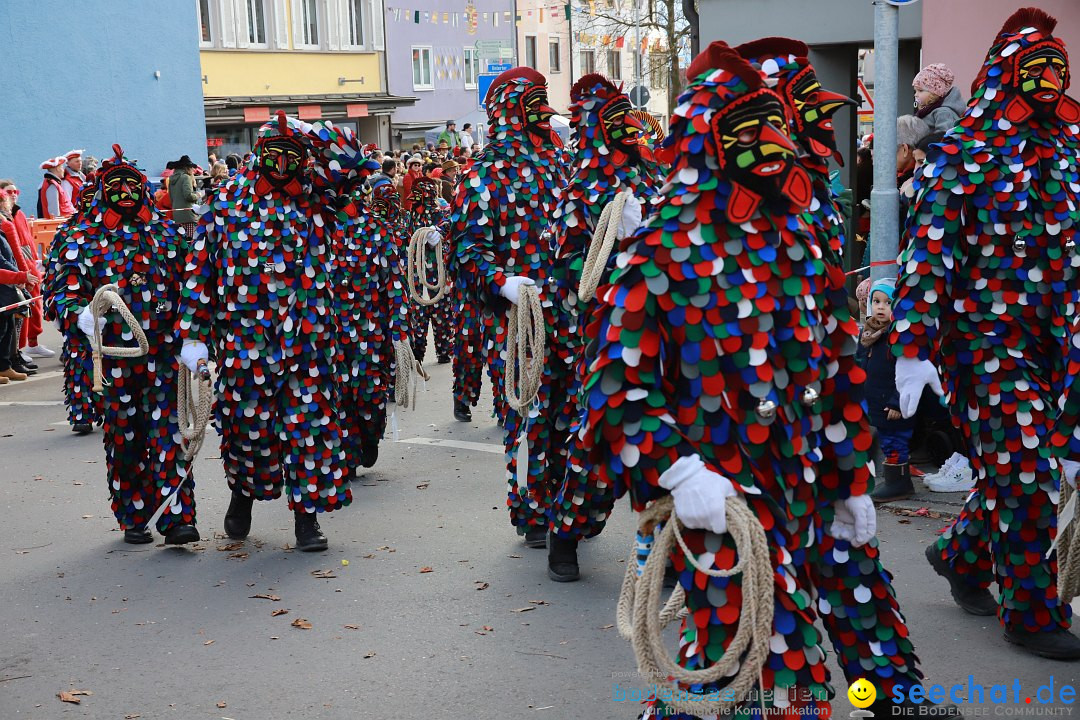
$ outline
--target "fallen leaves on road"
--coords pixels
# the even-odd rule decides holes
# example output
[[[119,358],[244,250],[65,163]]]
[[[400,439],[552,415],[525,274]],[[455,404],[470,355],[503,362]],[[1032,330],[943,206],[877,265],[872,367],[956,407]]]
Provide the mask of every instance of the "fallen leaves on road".
[[[124,716],[124,720],[136,720],[142,717],[141,714],[128,714]]]
[[[426,483],[421,483],[423,484],[418,484],[416,487],[417,489],[424,490],[428,488],[430,484]]]
[[[74,704],[81,704],[81,700],[79,696],[92,696],[93,692],[86,690],[72,689],[72,690],[58,692],[57,697],[63,702]]]
[[[522,558],[521,557],[520,555],[516,554],[512,554],[508,555],[509,558],[518,559]]]
[[[615,626],[612,624],[608,624],[606,625],[602,626],[598,629],[602,630],[606,630],[611,629]]]
[[[243,547],[245,543],[242,541],[238,541],[222,545],[217,546],[217,551],[227,551],[229,552],[238,550]]]
[[[248,552],[236,552],[230,553],[227,557],[230,559],[246,559],[250,556]]]
[[[522,613],[530,611],[535,610],[535,606],[526,606],[528,607],[519,608],[511,610],[511,612],[518,613]]]
[[[270,613],[272,617],[275,617],[287,614],[289,613],[289,609],[280,609],[274,610]]]
[[[419,571],[421,574],[433,572],[433,568],[429,566],[423,566]]]
[[[368,554],[363,556],[364,559],[371,559],[375,557],[375,555],[373,554]]]
[[[550,605],[550,603],[544,600],[530,600],[529,603],[531,604],[540,606],[545,605]]]
[[[487,589],[490,587],[489,583],[481,581],[474,581],[476,587],[475,589],[479,591]]]
[[[324,579],[332,579],[337,577],[333,569],[325,569],[319,570],[311,571],[311,575],[317,578]]]
[[[281,597],[271,594],[258,594],[248,597],[251,599],[265,599],[270,600],[276,602],[281,600]]]
[[[312,629],[313,626],[310,622],[303,618],[296,618],[291,624],[291,626],[301,629],[307,630]]]
[[[226,702],[222,701],[216,703],[216,707],[220,709],[223,709],[227,707],[227,706]]]
[[[213,639],[203,642],[204,646],[208,646],[214,644],[215,641]]]
[[[370,651],[363,655],[364,660],[365,659],[369,659],[376,656],[376,652],[372,651]]]
[[[83,516],[82,514],[82,519],[90,519],[94,517],[92,514],[84,514]]]
[[[343,626],[346,629],[355,630],[359,630],[361,629],[359,625],[351,624],[347,624]]]

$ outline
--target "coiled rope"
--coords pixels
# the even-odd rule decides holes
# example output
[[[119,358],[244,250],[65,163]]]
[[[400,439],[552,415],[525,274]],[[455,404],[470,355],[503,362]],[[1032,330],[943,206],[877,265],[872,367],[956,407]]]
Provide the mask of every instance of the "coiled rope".
[[[545,354],[545,323],[537,285],[521,285],[518,302],[509,311],[506,346],[505,399],[510,406],[523,415],[538,396]]]
[[[1057,537],[1047,553],[1047,558],[1056,548],[1058,567],[1057,594],[1065,604],[1080,594],[1080,535],[1076,527],[1076,510],[1078,493],[1065,478],[1063,473],[1058,508],[1058,520]]]
[[[108,284],[99,288],[95,293],[90,305],[94,326],[92,349],[93,373],[94,378],[92,390],[98,393],[103,391],[103,356],[123,358],[141,357],[148,353],[149,344],[141,326],[119,294],[119,287],[115,284]],[[117,310],[130,329],[139,347],[113,346],[103,346],[101,319],[113,308]]]
[[[585,256],[578,291],[578,298],[584,303],[592,300],[602,277],[615,242],[625,235],[622,217],[625,204],[634,193],[627,189],[617,194],[603,209],[598,220]]]
[[[407,279],[410,298],[421,305],[430,306],[435,304],[445,297],[448,291],[446,279],[446,264],[441,245],[436,246],[435,261],[437,280],[433,286],[428,279],[429,275],[427,241],[433,232],[438,236],[438,229],[428,226],[417,229],[410,239],[407,250]]]
[[[416,358],[408,340],[400,340],[394,344],[397,370],[395,385],[395,404],[402,409],[417,408],[418,385],[421,378],[425,381],[430,380],[430,376]]]
[[[642,534],[651,534],[658,523],[665,523],[651,549],[640,578],[636,574],[636,547],[628,563],[617,607],[617,623],[620,634],[632,642],[640,674],[671,690],[672,699],[663,701],[669,712],[699,716],[724,715],[743,704],[754,686],[762,684],[761,671],[767,659],[774,611],[773,574],[765,532],[755,515],[742,499],[729,499],[726,504],[727,528],[735,543],[739,561],[728,571],[699,566],[683,539],[670,495],[651,504],[638,518]],[[661,609],[660,605],[666,560],[676,542],[687,561],[695,570],[711,577],[728,577],[741,573],[743,605],[736,632],[723,656],[711,667],[690,671],[674,662],[666,649],[662,631],[674,619],[685,617],[684,596],[680,585]],[[714,699],[701,694],[699,699],[680,685],[709,684],[725,681],[725,695],[733,700]]]
[[[201,364],[199,373],[192,373],[182,362],[179,368],[177,409],[181,438],[180,444],[185,460],[192,461],[201,449],[212,410],[213,394],[209,369],[205,364]]]

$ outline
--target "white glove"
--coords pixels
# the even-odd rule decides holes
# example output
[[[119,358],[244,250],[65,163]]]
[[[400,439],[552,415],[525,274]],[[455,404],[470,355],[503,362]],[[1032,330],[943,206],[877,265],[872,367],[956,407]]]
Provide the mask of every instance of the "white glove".
[[[534,281],[530,278],[523,276],[508,276],[500,290],[500,295],[508,300],[513,304],[516,305],[519,299],[520,289],[523,286],[530,286],[535,285]]]
[[[206,345],[200,341],[190,340],[185,341],[181,350],[180,357],[181,362],[193,373],[199,373],[199,362],[208,360],[208,349]]]
[[[876,534],[877,526],[876,511],[873,500],[866,494],[850,497],[835,504],[834,520],[829,529],[829,533],[833,538],[849,541],[854,547],[860,547],[870,541]]]
[[[77,326],[92,342],[95,334],[93,314],[89,305],[80,310],[77,320]],[[97,323],[99,328],[104,328],[106,322],[104,318],[98,318]]]
[[[658,485],[670,491],[673,498],[675,513],[687,528],[710,530],[718,534],[726,533],[726,498],[736,497],[738,493],[730,480],[708,469],[698,455],[694,454],[679,459],[660,476]]]
[[[428,231],[425,239],[428,246],[433,247],[437,247],[443,239],[440,233],[436,230],[433,229]]]
[[[900,411],[904,418],[909,418],[913,416],[917,409],[925,387],[929,386],[938,396],[944,396],[944,391],[936,367],[928,360],[921,360],[905,357],[897,359],[896,366],[896,387],[899,394]]]
[[[1066,459],[1060,461],[1062,469],[1062,481],[1067,483],[1076,489],[1078,485],[1077,480],[1077,476],[1080,471],[1080,462]]]
[[[634,234],[642,224],[642,204],[635,196],[631,195],[627,199],[624,206],[621,220],[622,224],[623,232],[620,239],[624,239]]]

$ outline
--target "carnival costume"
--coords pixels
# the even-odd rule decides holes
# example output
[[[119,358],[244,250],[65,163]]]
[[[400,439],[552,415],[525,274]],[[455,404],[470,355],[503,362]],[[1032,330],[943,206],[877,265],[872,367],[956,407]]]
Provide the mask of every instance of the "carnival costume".
[[[215,425],[222,435],[221,454],[232,495],[224,526],[229,537],[244,538],[250,531],[252,501],[277,499],[285,486],[290,509],[294,510],[297,547],[307,552],[327,549],[316,514],[335,510],[351,503],[351,468],[346,467],[336,400],[337,356],[330,247],[336,221],[335,196],[351,187],[358,172],[368,173],[352,132],[328,126],[308,126],[281,114],[261,128],[250,165],[210,197],[199,223],[188,266],[179,324],[185,362],[190,367],[208,356],[206,342],[217,342]],[[313,169],[306,167],[313,155]]]
[[[410,305],[411,343],[415,357],[422,363],[426,355],[429,325],[433,330],[436,353],[439,364],[449,362],[454,343],[453,306],[452,298],[446,297],[433,305],[423,305],[414,301]],[[438,181],[421,176],[412,185],[413,203],[408,215],[410,236],[422,227],[434,227],[439,231],[437,244],[433,246],[426,244],[423,251],[429,256],[426,265],[429,269],[427,281],[433,285],[437,283],[437,254],[442,254],[444,259],[449,253],[449,241],[443,239],[447,234],[445,212],[441,211],[438,205],[440,190]],[[433,242],[436,237],[433,233],[430,237]]]
[[[571,89],[571,124],[576,138],[573,172],[559,200],[552,219],[552,286],[558,301],[556,309],[556,332],[552,340],[554,349],[545,368],[545,383],[549,388],[550,411],[554,417],[554,432],[566,441],[558,443],[546,462],[563,469],[561,485],[550,511],[553,536],[548,538],[549,576],[560,582],[577,579],[576,541],[601,533],[614,501],[611,487],[597,482],[598,478],[585,457],[575,431],[579,410],[588,305],[578,295],[585,259],[603,210],[626,190],[636,198],[623,208],[628,218],[612,218],[622,232],[618,240],[634,232],[641,223],[641,206],[647,206],[656,195],[657,177],[652,174],[651,151],[641,142],[642,124],[632,113],[629,97],[603,76],[592,74],[582,77]],[[615,251],[607,263],[613,266]]]
[[[1080,104],[1064,94],[1071,80],[1064,43],[1052,35],[1057,21],[1038,9],[1029,8],[1015,12],[998,33],[974,86],[969,109],[916,176],[917,197],[908,218],[909,244],[901,255],[891,340],[897,359],[896,375],[902,413],[910,417],[927,385],[942,394],[936,368],[942,371],[947,404],[964,436],[977,483],[962,512],[926,554],[937,572],[948,579],[958,603],[974,615],[998,614],[1008,640],[1047,657],[1080,658],[1080,640],[1068,632],[1072,610],[1057,595],[1057,560],[1045,557],[1057,532],[1056,509],[1060,484],[1059,464],[1050,456],[1050,439],[1063,393],[1071,323],[1077,311],[1077,256],[1075,235],[1080,217],[1078,160]],[[1000,594],[996,604],[987,587],[996,580]]]
[[[490,319],[488,363],[496,389],[496,414],[504,423],[511,521],[532,547],[543,547],[547,524],[547,509],[562,479],[556,468],[543,460],[556,454],[566,437],[556,437],[545,385],[525,418],[505,402],[503,378],[507,360],[502,356],[506,341],[507,312],[518,299],[521,285],[539,284],[547,339],[553,335],[553,305],[545,284],[548,273],[549,251],[542,238],[555,206],[560,179],[556,156],[556,143],[549,122],[554,112],[548,105],[546,79],[530,68],[514,68],[495,78],[487,97],[490,142],[460,183],[451,220],[452,272],[465,297],[466,318],[483,311]],[[527,482],[519,481],[517,463],[519,441],[528,444]],[[459,331],[457,353],[460,358],[468,352],[462,346],[477,337],[466,338]]]
[[[844,396],[829,338],[837,320],[830,315],[832,274],[804,214],[814,200],[809,175],[797,163],[784,105],[759,72],[724,43],[714,43],[691,64],[688,89],[682,96],[664,149],[675,156],[664,199],[618,257],[610,285],[601,288],[589,336],[599,340],[584,388],[587,411],[582,436],[602,478],[620,496],[628,492],[637,511],[671,494],[687,546],[702,569],[731,569],[737,554],[725,521],[726,498],[746,504],[765,530],[774,585],[772,635],[761,672],[766,706],[784,707],[792,717],[815,716],[828,708],[829,687],[820,636],[816,628],[814,560],[819,525],[818,495],[825,484],[844,508],[831,531],[861,545],[871,539],[875,523],[865,456],[869,443],[864,408]],[[677,547],[671,554],[688,610],[678,660],[683,667],[698,669],[714,665],[723,657],[742,614],[742,576],[711,577],[693,567]],[[861,447],[821,412],[828,407],[843,408],[845,420],[861,428],[867,442]],[[846,472],[822,475],[823,448],[836,439],[837,466]],[[824,392],[842,393],[827,404]]]
[[[102,401],[107,470],[112,509],[128,543],[153,542],[147,524],[161,506],[166,505],[156,525],[169,544],[182,544],[200,539],[195,526],[194,478],[180,448],[180,433],[176,411],[179,343],[174,332],[183,279],[184,259],[177,227],[153,208],[143,173],[114,145],[115,156],[104,162],[98,176],[99,191],[67,233],[56,238],[55,262],[47,269],[44,300],[68,337],[83,332],[88,346],[96,332],[103,346],[131,346],[133,333],[115,309],[95,320],[91,305],[99,288],[112,284],[147,337],[148,354],[136,357],[113,357],[106,354],[103,360]]]

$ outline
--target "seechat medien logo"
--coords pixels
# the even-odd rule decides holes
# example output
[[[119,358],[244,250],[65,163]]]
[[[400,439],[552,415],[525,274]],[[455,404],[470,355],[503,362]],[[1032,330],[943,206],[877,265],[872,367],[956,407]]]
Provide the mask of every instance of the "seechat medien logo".
[[[865,679],[858,679],[848,688],[848,696],[849,700],[854,707],[860,709],[864,709],[873,704],[877,697],[877,692],[875,687],[872,683]]]
[[[966,683],[924,685],[919,683],[908,686],[895,686],[887,693],[879,693],[876,687],[866,679],[858,679],[848,688],[848,699],[856,709],[850,714],[851,718],[875,718],[875,713],[867,709],[877,701],[880,705],[883,701],[894,714],[920,714],[910,706],[920,709],[951,702],[963,712],[963,705],[994,706],[994,716],[1051,715],[1071,712],[1069,706],[1077,704],[1077,690],[1073,685],[1057,683],[1053,676],[1033,690],[1025,690],[1019,679],[991,685],[978,684],[973,675],[969,675]],[[899,708],[900,704],[907,704],[905,709]],[[891,716],[888,712],[879,715]]]

